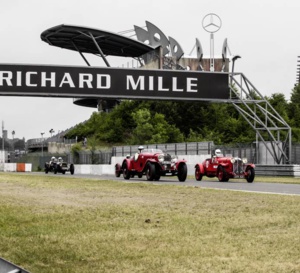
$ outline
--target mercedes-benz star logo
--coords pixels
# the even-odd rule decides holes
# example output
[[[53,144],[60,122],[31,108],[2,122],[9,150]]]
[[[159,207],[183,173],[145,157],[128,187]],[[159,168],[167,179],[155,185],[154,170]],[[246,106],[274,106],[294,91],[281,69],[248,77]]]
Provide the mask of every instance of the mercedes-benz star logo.
[[[205,31],[209,32],[210,33],[214,33],[218,31],[221,27],[222,26],[222,22],[219,16],[213,13],[209,13],[211,14],[208,14],[203,18],[202,25]]]

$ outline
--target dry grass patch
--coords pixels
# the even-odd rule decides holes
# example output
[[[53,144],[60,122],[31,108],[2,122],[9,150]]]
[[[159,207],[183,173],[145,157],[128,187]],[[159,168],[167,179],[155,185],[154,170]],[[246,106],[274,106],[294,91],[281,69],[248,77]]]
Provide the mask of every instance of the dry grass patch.
[[[113,181],[78,179],[59,176],[55,177],[8,174],[1,173],[0,178],[0,256],[29,269],[32,273],[40,272],[174,272],[300,272],[300,241],[299,237],[300,227],[300,197],[209,190],[198,187],[188,187],[164,185],[150,185],[143,183],[126,183]]]

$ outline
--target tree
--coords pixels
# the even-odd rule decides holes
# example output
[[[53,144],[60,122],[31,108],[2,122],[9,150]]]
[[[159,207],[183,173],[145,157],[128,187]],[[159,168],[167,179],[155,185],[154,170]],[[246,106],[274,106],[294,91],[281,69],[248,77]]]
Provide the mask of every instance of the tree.
[[[148,109],[140,109],[135,112],[131,114],[136,124],[136,128],[133,131],[132,144],[140,144],[142,143],[147,144],[160,143],[177,142],[182,142],[184,139],[183,135],[178,128],[173,125],[168,124],[163,114],[155,113],[153,116]]]
[[[270,98],[267,98],[267,99],[272,106],[285,121],[287,122],[289,121],[288,112],[288,103],[285,98],[284,94],[280,93],[273,93]]]

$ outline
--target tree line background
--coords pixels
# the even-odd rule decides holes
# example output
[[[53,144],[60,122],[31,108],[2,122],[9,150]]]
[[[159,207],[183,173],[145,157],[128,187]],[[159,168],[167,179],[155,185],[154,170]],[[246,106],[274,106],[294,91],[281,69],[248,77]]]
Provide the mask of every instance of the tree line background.
[[[239,114],[231,104],[221,103],[197,102],[153,101],[129,101],[124,100],[109,113],[103,112],[94,112],[91,116],[89,120],[79,124],[66,134],[66,138],[76,138],[81,141],[87,136],[88,141],[93,142],[92,146],[99,145],[131,145],[161,143],[176,143],[180,142],[213,141],[216,145],[235,143],[250,143],[255,141],[255,132],[252,128]],[[300,142],[300,85],[296,85],[292,91],[290,101],[287,101],[283,93],[274,93],[269,97],[265,97],[274,108],[292,128],[292,142]]]

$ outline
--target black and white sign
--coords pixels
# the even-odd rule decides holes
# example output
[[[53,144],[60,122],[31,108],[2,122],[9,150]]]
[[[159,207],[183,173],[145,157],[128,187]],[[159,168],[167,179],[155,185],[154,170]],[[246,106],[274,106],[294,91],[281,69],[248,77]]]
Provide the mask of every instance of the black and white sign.
[[[93,98],[148,99],[155,100],[159,99],[166,100],[193,100],[197,101],[206,100],[225,100],[229,98],[228,73],[220,73],[189,71],[157,70],[132,69],[118,68],[107,68],[60,66],[34,65],[0,64],[0,95],[9,96],[33,96]]]

